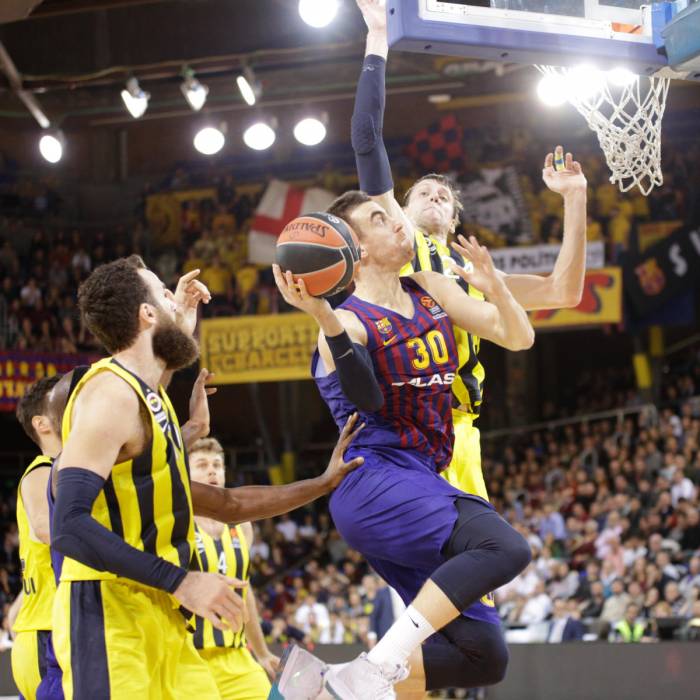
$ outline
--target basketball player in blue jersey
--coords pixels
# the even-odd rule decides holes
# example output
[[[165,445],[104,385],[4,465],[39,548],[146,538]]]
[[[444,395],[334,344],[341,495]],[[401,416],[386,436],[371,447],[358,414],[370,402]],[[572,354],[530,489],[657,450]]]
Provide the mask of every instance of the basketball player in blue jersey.
[[[460,615],[480,598],[515,577],[531,560],[527,542],[480,497],[463,493],[438,475],[450,464],[453,440],[451,389],[458,366],[453,324],[513,351],[530,348],[535,336],[526,314],[498,274],[486,249],[462,238],[457,250],[471,259],[473,270],[454,267],[462,279],[484,291],[487,301],[475,300],[445,276],[426,271],[400,277],[401,268],[413,257],[413,234],[363,192],[348,192],[337,200],[327,212],[348,222],[357,233],[362,249],[354,293],[334,312],[326,300],[308,296],[302,280],[296,285],[289,271],[285,276],[274,266],[275,281],[287,302],[313,316],[320,325],[319,348],[312,365],[313,377],[339,426],[357,408],[366,426],[348,452],[364,457],[364,464],[341,484],[331,497],[330,507],[336,526],[349,545],[363,553],[373,568],[402,596],[408,608],[371,652],[346,666],[326,673],[326,688],[339,700],[394,698],[393,685],[408,676],[408,659],[428,639],[422,659],[413,662],[411,683],[432,689],[486,685],[502,680],[508,655],[496,625]]]

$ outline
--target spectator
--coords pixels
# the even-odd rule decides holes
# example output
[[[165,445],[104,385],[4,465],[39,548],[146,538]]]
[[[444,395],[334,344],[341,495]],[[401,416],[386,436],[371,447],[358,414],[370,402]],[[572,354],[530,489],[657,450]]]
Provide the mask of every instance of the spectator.
[[[580,621],[572,617],[565,600],[561,598],[554,599],[552,620],[550,621],[546,641],[550,643],[556,643],[576,641],[581,641],[585,632],[585,627]]]
[[[623,618],[626,609],[630,602],[630,595],[625,591],[623,581],[619,578],[615,578],[611,585],[611,595],[606,599],[601,616],[602,619],[613,624]]]
[[[646,641],[647,624],[639,620],[640,609],[634,604],[631,603],[626,606],[623,618],[614,624],[609,641],[627,643],[636,643]]]
[[[276,528],[278,532],[281,532],[287,542],[292,542],[296,539],[298,531],[297,523],[293,520],[289,514],[286,514],[282,517],[281,521],[277,523]]]

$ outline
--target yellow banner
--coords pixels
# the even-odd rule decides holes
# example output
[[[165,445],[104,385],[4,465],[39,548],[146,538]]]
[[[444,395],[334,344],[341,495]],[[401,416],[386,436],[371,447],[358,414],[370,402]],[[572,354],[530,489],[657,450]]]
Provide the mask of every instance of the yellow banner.
[[[282,314],[209,319],[202,321],[200,341],[201,353],[201,365],[216,374],[215,384],[227,384],[302,379],[311,379],[310,362],[318,337],[318,326],[312,318],[302,313]]]
[[[183,219],[189,216],[199,219],[199,202],[207,199],[216,200],[216,191],[210,187],[201,189],[168,192],[151,195],[147,198],[146,211],[146,218],[155,243],[159,245],[177,244],[180,242]],[[188,203],[188,209],[183,213],[183,203]]]
[[[531,312],[530,316],[533,325],[536,329],[559,328],[581,326],[588,326],[619,323],[622,321],[622,280],[621,269],[617,267],[609,267],[587,272],[585,280],[582,300],[578,307],[570,309],[549,310]]]

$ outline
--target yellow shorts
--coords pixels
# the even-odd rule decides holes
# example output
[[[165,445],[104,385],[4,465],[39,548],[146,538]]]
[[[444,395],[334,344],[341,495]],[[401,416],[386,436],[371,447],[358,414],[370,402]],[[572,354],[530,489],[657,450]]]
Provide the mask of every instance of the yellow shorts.
[[[195,649],[181,613],[173,607],[172,599],[167,593],[121,579],[114,580],[61,582],[58,587],[53,610],[53,643],[58,661],[63,670],[63,687],[65,700],[191,700],[195,698],[219,699],[219,693],[209,670]]]
[[[27,700],[35,700],[36,692],[45,672],[46,664],[46,647],[50,631],[23,631],[17,633],[11,651],[11,659],[12,673],[16,686],[23,697]]]
[[[488,501],[488,495],[482,472],[479,429],[473,425],[473,418],[470,414],[457,410],[452,410],[455,438],[452,459],[448,468],[442,472],[442,476],[454,486],[469,494],[477,495]]]
[[[265,671],[255,660],[247,648],[234,649],[230,648],[211,648],[198,651],[201,657],[205,660],[218,687],[222,700],[267,700],[271,688],[271,684]]]

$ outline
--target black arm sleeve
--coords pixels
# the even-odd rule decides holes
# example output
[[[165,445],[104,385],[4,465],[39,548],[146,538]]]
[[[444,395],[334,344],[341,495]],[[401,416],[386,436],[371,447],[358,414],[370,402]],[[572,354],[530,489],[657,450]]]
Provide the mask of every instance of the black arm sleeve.
[[[365,58],[358,83],[351,125],[351,140],[356,159],[356,166],[361,189],[371,196],[383,194],[392,190],[394,186],[388,156],[382,135],[385,105],[385,82],[386,62],[384,58],[374,55],[370,55]]]
[[[139,550],[126,543],[123,539],[100,524],[92,517],[91,512],[95,500],[104,486],[105,480],[86,468],[68,467],[58,471],[55,507],[52,522],[52,533],[51,546],[63,554],[99,571],[107,571],[171,593],[175,591],[188,571],[152,554]]]
[[[345,331],[339,335],[330,337],[325,336],[332,356],[334,360],[341,387],[347,399],[351,402],[360,410],[366,412],[376,412],[384,405],[384,398],[375,375],[371,359],[367,348],[357,343],[353,343]]]

